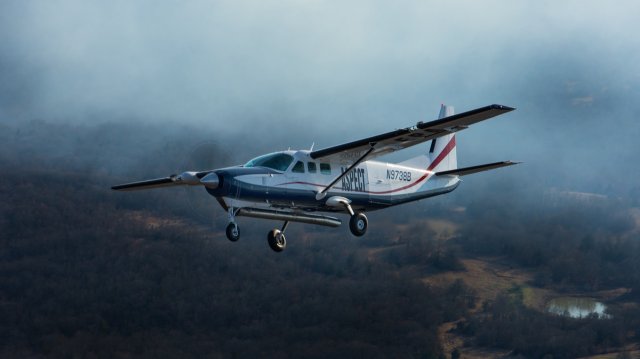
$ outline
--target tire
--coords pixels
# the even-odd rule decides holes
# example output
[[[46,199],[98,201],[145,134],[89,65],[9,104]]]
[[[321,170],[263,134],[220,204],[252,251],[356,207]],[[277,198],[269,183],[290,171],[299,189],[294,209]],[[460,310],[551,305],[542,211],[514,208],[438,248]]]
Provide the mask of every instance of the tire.
[[[368,227],[368,220],[366,216],[362,213],[355,213],[351,218],[349,224],[350,230],[353,235],[359,237],[363,236],[366,232]]]
[[[226,228],[226,235],[229,241],[235,242],[238,241],[240,237],[240,233],[238,225],[230,222]]]
[[[268,243],[271,249],[276,252],[281,252],[285,249],[286,245],[286,239],[284,233],[277,229],[272,229],[268,234]]]

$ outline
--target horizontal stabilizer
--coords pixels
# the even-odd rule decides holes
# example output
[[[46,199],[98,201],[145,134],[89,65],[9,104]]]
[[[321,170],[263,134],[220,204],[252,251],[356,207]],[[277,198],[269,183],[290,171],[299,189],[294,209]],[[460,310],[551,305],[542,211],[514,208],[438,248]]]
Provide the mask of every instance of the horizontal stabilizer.
[[[501,161],[503,162],[498,162],[492,163],[457,169],[439,172],[436,173],[437,176],[446,175],[455,175],[462,176],[495,169],[518,164],[522,162],[505,161]]]

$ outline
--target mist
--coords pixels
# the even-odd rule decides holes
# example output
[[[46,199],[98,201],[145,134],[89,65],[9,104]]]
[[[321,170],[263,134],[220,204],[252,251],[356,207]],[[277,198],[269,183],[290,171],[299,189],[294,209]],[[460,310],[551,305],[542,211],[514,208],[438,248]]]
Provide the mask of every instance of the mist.
[[[625,196],[633,191],[640,168],[634,161],[640,127],[637,122],[640,73],[640,40],[634,35],[639,29],[635,16],[640,6],[630,1],[610,6],[594,2],[569,1],[560,5],[552,2],[482,3],[467,1],[393,4],[357,1],[339,5],[320,2],[281,1],[276,3],[215,1],[169,2],[4,1],[0,7],[0,121],[9,124],[35,120],[87,126],[120,123],[147,125],[177,124],[198,129],[215,141],[250,142],[256,146],[239,163],[259,153],[289,148],[322,148],[436,118],[440,102],[454,105],[459,112],[494,103],[517,107],[517,112],[480,124],[459,134],[458,151],[461,166],[508,159],[526,162],[497,174],[523,183],[534,182],[561,189]],[[425,148],[407,152],[410,157]],[[231,152],[245,152],[236,145]]]

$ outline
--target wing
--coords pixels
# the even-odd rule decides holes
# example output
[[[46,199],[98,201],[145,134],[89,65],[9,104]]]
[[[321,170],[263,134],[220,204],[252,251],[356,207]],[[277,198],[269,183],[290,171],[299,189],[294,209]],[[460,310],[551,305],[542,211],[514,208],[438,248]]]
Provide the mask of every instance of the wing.
[[[514,110],[514,108],[495,104],[425,123],[420,121],[414,126],[401,129],[359,140],[319,150],[311,152],[310,156],[314,159],[338,156],[340,162],[351,163],[360,158],[373,147],[372,151],[365,157],[369,159],[413,146],[439,137],[462,130],[473,124]]]

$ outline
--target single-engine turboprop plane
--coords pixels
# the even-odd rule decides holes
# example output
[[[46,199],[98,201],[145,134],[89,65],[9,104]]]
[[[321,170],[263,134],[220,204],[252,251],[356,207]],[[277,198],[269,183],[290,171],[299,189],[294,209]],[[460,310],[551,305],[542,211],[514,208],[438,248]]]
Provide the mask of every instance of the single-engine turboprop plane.
[[[368,220],[364,213],[451,192],[459,185],[461,176],[512,165],[519,162],[505,161],[463,168],[457,167],[456,142],[455,133],[473,124],[515,109],[495,104],[455,115],[453,107],[442,105],[438,119],[430,122],[419,122],[413,126],[396,130],[371,137],[319,150],[291,150],[276,152],[257,157],[240,166],[202,171],[189,171],[167,177],[112,186],[114,190],[127,191],[179,185],[203,186],[208,193],[214,197],[228,214],[230,220],[225,232],[229,241],[236,241],[241,237],[236,217],[241,216],[283,221],[282,227],[271,230],[268,234],[268,243],[272,250],[280,253],[286,246],[285,231],[290,221],[335,227],[343,223],[338,217],[317,213],[346,213],[350,215],[349,227],[354,236],[363,236],[368,229]],[[428,141],[427,154],[399,163],[388,163],[371,160],[378,157]]]

